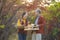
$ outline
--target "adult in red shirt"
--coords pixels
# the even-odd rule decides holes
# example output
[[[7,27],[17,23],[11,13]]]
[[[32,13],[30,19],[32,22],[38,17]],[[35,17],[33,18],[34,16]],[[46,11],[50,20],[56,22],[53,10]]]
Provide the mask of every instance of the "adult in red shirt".
[[[32,40],[42,40],[42,35],[44,34],[44,26],[45,26],[45,20],[44,17],[41,15],[41,10],[38,7],[37,10],[35,10],[35,16],[36,16],[35,25],[40,25],[38,26],[39,27],[39,30],[38,31],[36,31],[36,35],[32,34]],[[34,38],[34,37],[36,37]],[[36,39],[35,39],[36,38]]]

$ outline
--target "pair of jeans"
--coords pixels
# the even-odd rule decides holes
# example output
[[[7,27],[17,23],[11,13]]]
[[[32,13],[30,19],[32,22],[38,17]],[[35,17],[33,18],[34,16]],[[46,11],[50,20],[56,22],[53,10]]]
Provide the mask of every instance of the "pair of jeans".
[[[32,40],[42,40],[42,34],[38,33],[39,34],[32,34]]]
[[[26,34],[24,33],[18,33],[18,40],[26,40]]]

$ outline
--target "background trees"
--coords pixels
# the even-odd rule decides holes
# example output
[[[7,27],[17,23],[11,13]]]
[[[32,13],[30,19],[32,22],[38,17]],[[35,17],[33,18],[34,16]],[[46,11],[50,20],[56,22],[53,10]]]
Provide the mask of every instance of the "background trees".
[[[17,32],[15,31],[16,29],[14,25],[16,24],[16,21],[17,21],[18,17],[20,17],[21,13],[26,10],[29,11],[31,15],[30,15],[32,18],[31,18],[32,20],[31,21],[32,21],[32,23],[35,21],[33,19],[34,17],[32,17],[34,15],[34,12],[33,12],[38,7],[42,9],[42,14],[45,17],[47,23],[46,23],[47,25],[46,26],[47,27],[47,30],[46,31],[48,30],[49,27],[48,25],[49,25],[49,22],[50,24],[52,23],[54,25],[54,28],[56,26],[58,29],[60,29],[60,2],[56,2],[54,0],[52,0],[52,2],[51,2],[53,5],[50,5],[49,3],[44,3],[44,4],[49,4],[49,6],[44,7],[40,6],[41,3],[43,3],[42,0],[37,0],[33,2],[33,4],[29,4],[29,6],[27,6],[26,2],[25,4],[22,4],[22,1],[21,0],[0,0],[0,40],[8,40],[9,35],[12,34],[13,32]],[[38,6],[38,5],[40,5]],[[53,20],[51,21],[51,20]],[[57,24],[55,25],[55,24]],[[14,30],[12,31],[12,30]],[[44,5],[43,5],[44,6]],[[53,22],[52,21],[53,21]],[[54,22],[55,21],[55,22]],[[51,22],[51,23],[50,22]],[[54,23],[53,23],[54,22]],[[59,30],[60,31],[60,30]],[[6,37],[5,37],[6,36]],[[4,39],[3,39],[4,38]]]

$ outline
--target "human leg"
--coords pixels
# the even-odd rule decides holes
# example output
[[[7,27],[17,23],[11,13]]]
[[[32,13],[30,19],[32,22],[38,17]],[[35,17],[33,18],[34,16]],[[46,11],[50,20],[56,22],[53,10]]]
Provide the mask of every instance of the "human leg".
[[[42,34],[36,34],[36,40],[42,40]]]
[[[18,33],[18,40],[23,40],[22,33]]]

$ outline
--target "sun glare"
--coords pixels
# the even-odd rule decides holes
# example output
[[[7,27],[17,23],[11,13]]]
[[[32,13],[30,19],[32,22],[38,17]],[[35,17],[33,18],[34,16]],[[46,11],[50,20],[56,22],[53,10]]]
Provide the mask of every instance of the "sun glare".
[[[60,2],[60,0],[55,0],[56,2]]]
[[[30,3],[34,1],[35,0],[27,0],[25,1]]]

